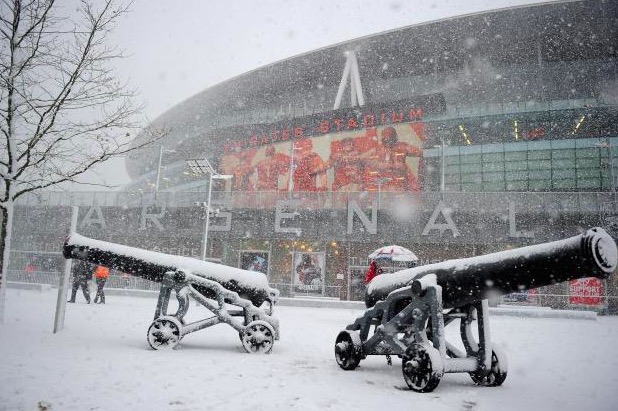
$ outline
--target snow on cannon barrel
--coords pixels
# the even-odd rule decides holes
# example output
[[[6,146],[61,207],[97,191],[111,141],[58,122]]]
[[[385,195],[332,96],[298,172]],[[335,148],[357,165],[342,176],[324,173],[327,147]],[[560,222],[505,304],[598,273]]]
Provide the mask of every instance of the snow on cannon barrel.
[[[602,228],[593,228],[580,235],[565,239],[486,255],[421,266],[375,277],[368,285],[366,299],[367,310],[337,335],[335,342],[335,359],[343,370],[354,370],[367,355],[385,355],[390,364],[392,354],[400,357],[404,379],[412,391],[429,392],[437,387],[444,373],[468,373],[475,384],[486,386],[500,386],[505,380],[509,369],[505,352],[490,339],[489,309],[488,298],[494,296],[552,284],[577,278],[593,276],[606,279],[615,271],[618,264],[618,250],[613,239]],[[458,322],[461,341],[457,345],[446,341],[445,326]]]
[[[219,283],[227,289],[246,297],[257,307],[261,306],[264,302],[270,299],[279,292],[271,288],[264,274],[192,258],[167,254],[88,238],[73,232],[66,240],[63,249],[64,258],[78,259],[105,266],[135,276],[155,282],[161,283],[166,272],[182,269]]]
[[[273,306],[278,298],[279,290],[270,287],[265,274],[181,256],[171,255],[93,239],[73,233],[64,242],[63,254],[66,259],[77,259],[114,269],[161,284],[154,320],[149,328],[147,335],[150,346],[155,349],[172,348],[176,347],[185,335],[221,323],[227,323],[238,331],[243,346],[247,352],[270,353],[275,339],[279,340],[279,325],[277,320],[272,317]],[[216,315],[189,323],[184,318],[190,307],[189,297],[191,297]],[[175,314],[167,314],[169,300],[173,290],[178,302],[178,308]],[[260,308],[265,302],[269,305],[264,309]]]
[[[387,275],[378,276],[368,285],[365,301],[367,307],[372,307],[377,301],[385,299],[389,293],[401,287],[408,285],[428,274],[435,274],[438,285],[442,286],[442,295],[444,308],[450,308],[491,297],[548,285],[583,277],[597,277],[605,280],[616,269],[618,258],[615,241],[602,229],[597,227],[588,230],[580,235],[561,240],[478,256],[453,260],[411,268]]]

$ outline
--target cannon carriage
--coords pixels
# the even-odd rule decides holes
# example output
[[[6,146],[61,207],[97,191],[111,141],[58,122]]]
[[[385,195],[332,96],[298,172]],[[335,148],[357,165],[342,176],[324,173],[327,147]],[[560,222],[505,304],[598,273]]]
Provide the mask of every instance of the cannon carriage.
[[[602,228],[593,228],[580,235],[566,239],[480,256],[421,266],[377,277],[368,285],[365,301],[367,310],[336,336],[334,351],[337,363],[343,370],[353,370],[369,355],[385,355],[390,363],[390,355],[401,357],[403,378],[412,391],[429,392],[436,388],[445,373],[468,373],[475,384],[487,386],[499,386],[505,381],[508,371],[508,360],[502,348],[491,341],[488,298],[584,277],[607,278],[617,268],[618,252],[614,241]],[[459,322],[460,345],[446,341],[445,326]]]
[[[279,327],[278,320],[272,316],[279,291],[270,287],[264,274],[186,257],[170,255],[92,239],[73,233],[66,240],[63,249],[64,258],[78,259],[105,266],[132,275],[147,279],[161,284],[153,321],[147,330],[147,341],[153,349],[176,348],[185,335],[222,323],[226,323],[238,331],[243,348],[249,353],[268,353],[272,350],[274,341],[279,339]],[[187,323],[186,317],[192,300],[205,307],[213,315]],[[169,303],[174,292],[178,305],[176,312],[169,314]]]

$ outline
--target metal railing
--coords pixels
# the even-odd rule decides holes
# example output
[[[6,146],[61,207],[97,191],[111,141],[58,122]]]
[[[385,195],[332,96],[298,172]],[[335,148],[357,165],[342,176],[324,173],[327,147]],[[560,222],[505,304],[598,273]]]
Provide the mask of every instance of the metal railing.
[[[618,315],[618,296],[603,295],[597,296],[592,304],[576,304],[572,302],[573,296],[565,294],[537,293],[533,294],[523,292],[504,295],[491,302],[493,306],[500,304],[518,306],[543,307],[568,310],[583,310],[594,311],[600,314]],[[310,298],[325,298],[349,301],[364,301],[364,287],[353,287],[348,295],[346,287],[339,285],[327,285],[315,292],[306,291],[304,292],[295,290],[293,283],[270,283],[271,287],[278,289],[281,297]],[[111,274],[106,284],[105,288],[137,290],[159,291],[160,284],[136,276]],[[57,288],[61,272],[53,271],[37,271],[33,273],[27,273],[20,270],[8,270],[8,281],[15,282],[37,284],[48,284]],[[94,279],[91,283],[91,290],[95,288]]]

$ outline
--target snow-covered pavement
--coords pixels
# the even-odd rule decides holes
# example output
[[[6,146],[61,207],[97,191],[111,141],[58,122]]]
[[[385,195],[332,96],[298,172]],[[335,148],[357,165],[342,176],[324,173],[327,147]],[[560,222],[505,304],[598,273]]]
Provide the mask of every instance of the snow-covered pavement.
[[[599,317],[596,321],[558,318],[552,319],[504,316],[492,317],[492,339],[502,344],[509,356],[509,374],[503,386],[492,388],[474,386],[467,374],[446,374],[434,392],[421,395],[408,390],[402,377],[400,360],[395,357],[391,368],[381,356],[366,358],[355,371],[343,371],[336,364],[333,351],[335,335],[362,312],[354,309],[317,308],[280,306],[274,314],[280,319],[281,337],[269,355],[246,354],[236,332],[224,323],[186,336],[176,351],[153,351],[146,342],[146,332],[155,310],[155,299],[108,295],[107,305],[87,305],[82,301],[68,306],[64,331],[52,334],[56,289],[43,292],[7,289],[6,322],[0,326],[0,410],[37,410],[38,403],[51,405],[51,410],[300,410],[554,410],[618,410],[618,357],[615,352],[618,341],[618,317]],[[200,312],[193,302],[189,314]]]

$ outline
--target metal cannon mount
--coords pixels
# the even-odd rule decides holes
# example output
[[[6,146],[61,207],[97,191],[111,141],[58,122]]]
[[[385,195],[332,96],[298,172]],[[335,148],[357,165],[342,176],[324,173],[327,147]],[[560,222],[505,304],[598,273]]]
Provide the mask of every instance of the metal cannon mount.
[[[430,274],[414,282],[410,285],[391,292],[386,299],[378,302],[337,335],[335,343],[335,355],[338,365],[345,370],[353,370],[369,355],[385,355],[390,364],[390,355],[396,355],[402,359],[402,371],[405,382],[414,392],[431,392],[436,388],[445,373],[468,372],[475,384],[487,386],[499,386],[506,380],[508,368],[507,358],[500,347],[490,341],[488,309],[488,300],[480,300],[451,310],[443,310],[442,297],[442,287],[436,283],[436,276]],[[460,319],[460,334],[465,352],[445,340],[445,327]],[[375,331],[370,336],[372,325]]]
[[[248,353],[270,353],[273,347],[274,341],[279,339],[279,324],[277,319],[271,316],[273,311],[273,306],[276,296],[272,295],[264,304],[268,306],[264,309],[254,306],[248,298],[243,298],[236,292],[227,289],[217,282],[180,270],[166,272],[163,277],[154,318],[147,332],[148,343],[154,349],[176,348],[185,335],[222,323],[226,323],[239,332],[240,339],[243,347]],[[214,314],[209,317],[189,323],[185,322],[184,318],[190,306],[190,297]],[[178,311],[173,314],[168,314],[168,305],[173,290],[178,302]]]

